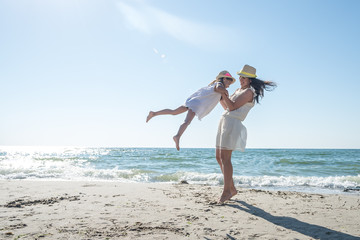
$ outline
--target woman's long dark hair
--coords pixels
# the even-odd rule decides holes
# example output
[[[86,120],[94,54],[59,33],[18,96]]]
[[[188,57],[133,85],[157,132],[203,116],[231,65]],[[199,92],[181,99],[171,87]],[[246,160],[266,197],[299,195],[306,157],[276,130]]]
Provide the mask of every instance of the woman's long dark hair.
[[[255,99],[256,103],[259,103],[259,95],[262,99],[264,95],[264,90],[269,91],[271,91],[278,86],[277,85],[275,82],[268,81],[264,81],[256,78],[249,78],[251,82],[250,81],[250,85],[255,89],[256,96],[254,97],[254,101]]]

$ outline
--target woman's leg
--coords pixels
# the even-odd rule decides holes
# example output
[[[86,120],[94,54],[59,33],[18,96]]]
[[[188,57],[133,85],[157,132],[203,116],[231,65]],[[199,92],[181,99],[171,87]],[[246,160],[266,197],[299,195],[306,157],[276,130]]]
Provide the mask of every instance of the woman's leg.
[[[223,165],[221,159],[221,149],[217,148],[216,149],[216,159],[220,167],[222,174],[223,172]]]
[[[188,109],[188,112],[183,124],[180,127],[177,134],[173,137],[173,141],[174,140],[176,145],[176,149],[179,151],[180,149],[179,144],[180,138],[184,132],[195,116],[195,112],[194,112],[190,109]]]
[[[220,148],[216,148],[216,159],[218,163],[223,174],[224,176],[223,165],[221,158],[221,152],[222,150]],[[231,197],[235,196],[237,193],[237,191],[234,185],[233,179],[232,178],[231,185],[231,195],[232,195]]]
[[[223,203],[228,200],[233,196],[236,194],[236,190],[234,186],[233,179],[233,169],[231,161],[232,151],[233,150],[221,150],[220,153],[224,178],[224,187],[222,195],[219,201],[221,203]]]
[[[146,122],[147,122],[152,118],[155,116],[162,115],[177,115],[185,112],[189,109],[188,108],[184,106],[181,106],[175,109],[164,109],[156,112],[150,111],[147,117]]]

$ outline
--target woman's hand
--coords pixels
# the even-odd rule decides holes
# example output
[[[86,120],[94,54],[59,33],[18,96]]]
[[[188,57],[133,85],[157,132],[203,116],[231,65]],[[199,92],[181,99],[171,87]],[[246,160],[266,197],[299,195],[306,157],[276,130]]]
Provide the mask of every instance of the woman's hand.
[[[222,94],[222,100],[226,106],[226,108],[230,111],[236,110],[248,102],[252,102],[253,100],[253,92],[249,89],[247,89],[247,90],[240,94],[234,101],[229,99],[228,95]],[[222,105],[224,106],[223,103]]]

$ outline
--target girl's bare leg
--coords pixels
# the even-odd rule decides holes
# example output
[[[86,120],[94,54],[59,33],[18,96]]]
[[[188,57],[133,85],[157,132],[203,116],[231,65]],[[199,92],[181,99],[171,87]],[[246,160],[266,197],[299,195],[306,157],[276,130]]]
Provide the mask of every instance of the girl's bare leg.
[[[222,166],[224,178],[224,187],[222,195],[219,201],[221,203],[223,203],[228,200],[233,196],[232,191],[231,192],[233,185],[233,169],[231,161],[232,150],[221,150],[220,154],[221,156]]]
[[[162,115],[177,115],[186,112],[188,110],[185,106],[181,106],[175,109],[164,109],[156,112],[150,111],[147,117],[146,122],[147,122],[152,118],[155,116]]]
[[[189,109],[186,117],[183,124],[180,127],[177,134],[173,137],[173,141],[174,140],[176,145],[176,149],[179,151],[180,149],[179,144],[180,138],[184,132],[195,116],[195,113],[190,109]]]
[[[222,150],[218,148],[216,148],[216,159],[218,163],[223,174],[224,176],[223,164],[221,158],[221,152]],[[231,188],[230,193],[231,191],[231,197],[235,196],[237,193],[237,191],[234,185],[233,179],[232,178],[231,184]]]

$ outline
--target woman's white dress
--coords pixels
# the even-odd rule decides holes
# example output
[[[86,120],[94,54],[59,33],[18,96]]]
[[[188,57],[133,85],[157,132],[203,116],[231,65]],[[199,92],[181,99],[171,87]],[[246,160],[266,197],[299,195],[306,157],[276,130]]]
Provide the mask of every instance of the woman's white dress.
[[[245,149],[247,137],[247,129],[242,123],[245,119],[248,113],[255,104],[254,100],[253,102],[249,102],[237,109],[232,111],[226,110],[225,111],[222,116],[219,123],[217,135],[216,140],[216,148],[228,150],[237,150],[244,151]],[[237,89],[233,95],[229,98],[233,101],[247,89]],[[254,88],[250,87],[254,94],[254,98],[256,96]]]
[[[218,103],[220,101],[221,95],[220,93],[214,91],[214,89],[217,84],[222,84],[218,82],[217,82],[213,84],[202,88],[197,91],[188,98],[185,103],[185,106],[192,110],[195,113],[199,120],[200,120],[212,111]]]

